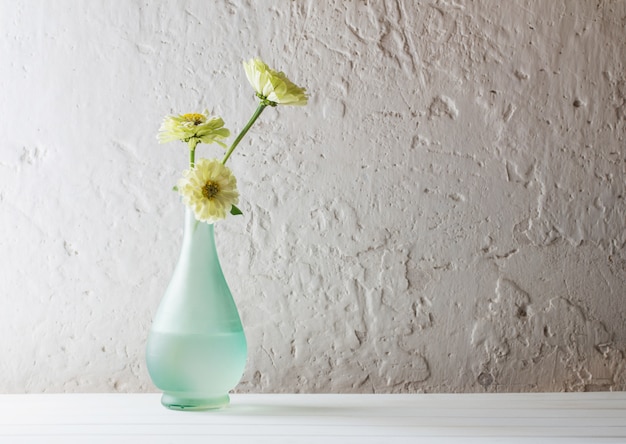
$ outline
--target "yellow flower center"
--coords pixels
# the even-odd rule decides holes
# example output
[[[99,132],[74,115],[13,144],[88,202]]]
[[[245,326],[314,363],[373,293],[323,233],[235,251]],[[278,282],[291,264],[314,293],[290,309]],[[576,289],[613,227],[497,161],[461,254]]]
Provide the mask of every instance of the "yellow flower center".
[[[219,192],[220,190],[218,183],[217,183],[213,181],[209,181],[203,186],[202,191],[202,193],[205,198],[209,200],[213,199]]]
[[[192,123],[197,126],[198,125],[204,122],[205,122],[206,119],[204,115],[197,113],[188,113],[188,114],[181,115],[185,120]]]

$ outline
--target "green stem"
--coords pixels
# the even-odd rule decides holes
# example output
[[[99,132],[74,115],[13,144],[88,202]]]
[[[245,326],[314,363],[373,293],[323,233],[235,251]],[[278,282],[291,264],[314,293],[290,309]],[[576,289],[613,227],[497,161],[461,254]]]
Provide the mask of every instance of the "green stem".
[[[189,157],[190,169],[193,169],[195,165],[195,150],[198,143],[198,141],[196,138],[192,138],[188,140],[189,153]]]
[[[261,114],[267,105],[268,104],[260,103],[256,110],[247,124],[240,133],[235,140],[226,153],[222,161],[224,165],[236,147]]]

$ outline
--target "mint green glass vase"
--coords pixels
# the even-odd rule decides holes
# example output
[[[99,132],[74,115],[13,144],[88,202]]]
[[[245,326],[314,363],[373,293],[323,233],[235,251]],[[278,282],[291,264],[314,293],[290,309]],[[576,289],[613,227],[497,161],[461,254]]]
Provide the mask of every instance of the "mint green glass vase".
[[[229,403],[228,392],[236,386],[243,374],[247,355],[247,345],[238,311],[221,269],[215,243],[213,225],[197,221],[188,208],[185,214],[185,225],[181,253],[170,282],[156,314],[148,338],[146,352],[146,363],[152,381],[163,393],[161,402],[165,407],[178,410],[205,410],[223,407]]]

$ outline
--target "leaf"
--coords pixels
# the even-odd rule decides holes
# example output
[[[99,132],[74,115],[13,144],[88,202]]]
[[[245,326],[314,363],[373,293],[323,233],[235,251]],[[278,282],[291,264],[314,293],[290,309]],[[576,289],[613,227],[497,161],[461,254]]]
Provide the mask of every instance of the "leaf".
[[[174,191],[178,192],[178,187],[177,186],[173,186],[172,189]]]
[[[231,215],[241,215],[243,214],[241,210],[237,207],[234,205],[232,205],[230,212]]]

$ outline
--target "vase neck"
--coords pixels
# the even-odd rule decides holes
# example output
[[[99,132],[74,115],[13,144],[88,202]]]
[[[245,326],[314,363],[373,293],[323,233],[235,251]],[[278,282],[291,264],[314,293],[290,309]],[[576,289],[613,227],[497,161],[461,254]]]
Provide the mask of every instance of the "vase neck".
[[[186,207],[185,216],[183,243],[183,247],[191,247],[190,244],[199,243],[205,248],[216,250],[214,235],[214,225],[203,222],[196,219],[192,210]]]

